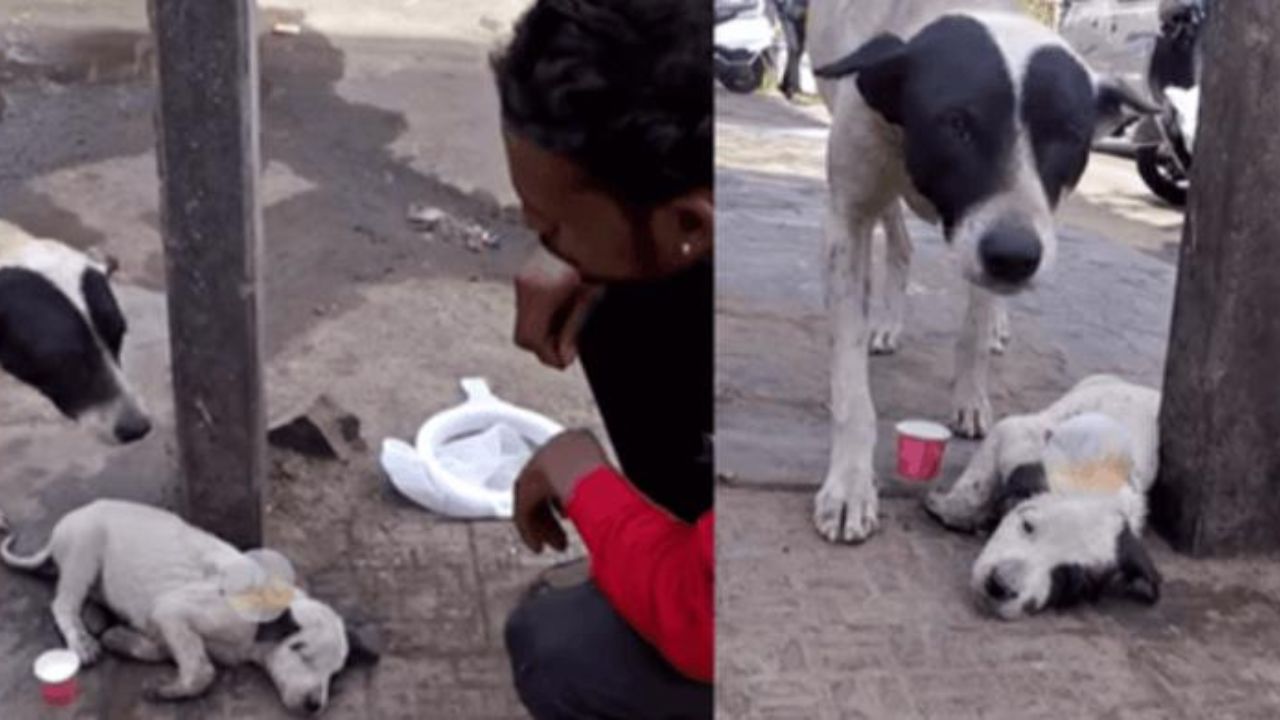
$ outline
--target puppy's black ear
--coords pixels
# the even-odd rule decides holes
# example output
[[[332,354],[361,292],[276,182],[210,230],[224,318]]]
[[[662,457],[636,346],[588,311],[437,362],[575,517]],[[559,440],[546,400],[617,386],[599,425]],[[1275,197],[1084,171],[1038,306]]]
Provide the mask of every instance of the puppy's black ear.
[[[993,500],[993,511],[997,521],[1023,501],[1048,490],[1047,477],[1042,463],[1028,463],[1016,467],[1000,486]]]
[[[1159,601],[1162,577],[1139,539],[1126,522],[1117,539],[1117,554],[1118,570],[1126,594],[1139,601],[1151,605]]]
[[[378,664],[382,651],[382,640],[372,628],[362,628],[354,629],[349,625],[346,631],[349,649],[344,667],[348,668]]]
[[[1106,583],[1106,574],[1078,564],[1063,564],[1053,568],[1050,578],[1050,592],[1045,607],[1063,609],[1086,601],[1091,602],[1099,598]]]
[[[298,631],[300,627],[293,617],[290,610],[286,609],[279,617],[272,621],[258,624],[254,642],[276,644]]]
[[[875,37],[850,54],[814,70],[815,76],[826,79],[836,79],[856,74],[858,88],[867,104],[893,124],[901,124],[901,98],[907,65],[906,61],[907,45],[900,37],[886,33]]]

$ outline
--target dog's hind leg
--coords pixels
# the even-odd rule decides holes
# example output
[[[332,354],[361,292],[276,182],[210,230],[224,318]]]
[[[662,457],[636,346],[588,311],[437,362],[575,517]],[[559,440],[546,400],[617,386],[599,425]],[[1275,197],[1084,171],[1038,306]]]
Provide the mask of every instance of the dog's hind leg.
[[[961,437],[982,438],[992,423],[992,412],[988,392],[990,357],[988,344],[994,322],[995,298],[990,292],[975,286],[970,286],[969,302],[964,325],[956,350],[956,372],[953,388],[953,400],[951,422],[952,429]]]
[[[157,643],[141,633],[123,625],[116,625],[107,629],[101,638],[101,643],[104,648],[113,654],[140,662],[155,663],[165,662],[170,659],[170,655],[163,645]]]
[[[193,698],[201,695],[209,689],[216,676],[216,671],[208,655],[202,638],[193,628],[188,618],[189,609],[184,598],[177,598],[159,603],[151,620],[163,638],[169,654],[178,666],[177,676],[169,681],[149,683],[144,690],[148,699],[169,701]]]
[[[827,476],[815,499],[814,522],[820,534],[831,542],[861,542],[878,528],[878,500],[872,465],[872,456],[876,435],[876,417],[869,386],[867,333],[868,325],[870,247],[874,225],[874,214],[858,224],[851,223],[851,208],[838,208],[839,201],[834,196],[827,220],[827,302],[832,324],[831,412],[832,416],[831,458]]]
[[[996,424],[991,433],[981,444],[959,478],[946,491],[934,490],[926,495],[924,503],[926,511],[946,527],[965,532],[972,532],[982,527],[990,517],[992,504],[1004,476],[1020,465],[1039,461],[1043,453],[1046,424],[1041,417],[1033,415],[1009,416]]]
[[[92,534],[69,532],[58,534],[64,528],[58,527],[51,543],[56,546],[62,543],[71,543],[69,547],[60,547],[56,555],[59,559],[59,571],[54,598],[51,609],[54,620],[69,649],[76,653],[83,665],[91,665],[100,657],[101,649],[96,639],[90,634],[83,621],[82,610],[100,571],[100,558],[101,548],[96,545],[97,538]]]
[[[876,309],[870,332],[870,353],[875,354],[893,354],[898,348],[904,320],[912,247],[911,239],[906,226],[903,207],[900,201],[894,201],[880,217],[886,238],[886,258],[884,280],[878,287],[881,297]]]

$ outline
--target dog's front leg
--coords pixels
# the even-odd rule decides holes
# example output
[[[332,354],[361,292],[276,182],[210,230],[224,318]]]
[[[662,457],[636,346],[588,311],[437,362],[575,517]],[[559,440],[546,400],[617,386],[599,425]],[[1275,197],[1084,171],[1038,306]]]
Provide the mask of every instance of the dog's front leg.
[[[903,327],[912,251],[911,239],[905,224],[904,210],[900,201],[894,201],[880,217],[886,235],[886,256],[884,282],[878,286],[881,297],[872,325],[870,337],[870,350],[872,354],[891,354],[897,351]]]
[[[993,502],[1004,476],[1019,465],[1039,461],[1043,452],[1045,424],[1037,415],[1009,416],[995,425],[988,437],[984,439],[959,478],[946,491],[934,490],[927,494],[924,501],[926,510],[943,525],[951,529],[967,532],[977,531],[990,518]]]
[[[870,249],[875,215],[866,216],[853,224],[845,213],[832,209],[827,219],[827,305],[832,324],[831,412],[832,418],[831,457],[827,476],[815,500],[814,521],[820,534],[831,542],[860,542],[870,536],[878,526],[878,501],[872,466],[872,455],[876,437],[875,412],[869,387],[868,366],[868,330]]]
[[[188,619],[188,611],[181,602],[161,603],[153,618],[153,622],[163,638],[168,652],[178,666],[177,677],[167,681],[150,683],[144,688],[148,699],[168,701],[194,698],[206,692],[215,679],[216,671],[208,655],[202,638],[194,629]]]
[[[996,298],[988,291],[971,285],[969,291],[969,302],[964,325],[956,351],[956,374],[953,387],[952,429],[961,437],[982,438],[992,423],[992,412],[988,392],[988,383],[990,359],[988,344],[993,329]]]
[[[1007,300],[1002,297],[992,295],[991,299],[993,306],[993,314],[991,334],[989,342],[989,349],[992,354],[1003,355],[1006,351],[1011,340],[1012,333]]]

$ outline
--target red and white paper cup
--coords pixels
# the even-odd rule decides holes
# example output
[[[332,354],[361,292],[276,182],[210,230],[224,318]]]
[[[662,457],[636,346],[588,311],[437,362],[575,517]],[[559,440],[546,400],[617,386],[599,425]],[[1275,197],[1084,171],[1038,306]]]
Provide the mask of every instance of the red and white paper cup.
[[[33,667],[34,673],[41,685],[42,697],[47,705],[57,707],[66,706],[75,702],[79,692],[77,676],[80,666],[79,658],[73,651],[62,649],[45,651],[35,661]]]
[[[897,440],[897,472],[903,479],[920,482],[932,481],[938,475],[947,443],[951,437],[949,429],[938,423],[925,420],[905,420],[896,424]]]

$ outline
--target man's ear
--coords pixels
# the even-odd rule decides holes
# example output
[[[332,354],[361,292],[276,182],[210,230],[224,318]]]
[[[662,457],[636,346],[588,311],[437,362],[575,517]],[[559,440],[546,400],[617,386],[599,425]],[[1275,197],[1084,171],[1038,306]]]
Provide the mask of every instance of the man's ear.
[[[1040,463],[1028,463],[1016,467],[999,487],[992,502],[992,510],[996,522],[1024,500],[1049,490],[1044,466]]]
[[[1128,114],[1153,115],[1161,112],[1161,107],[1124,81],[1113,77],[1102,77],[1095,82],[1095,111],[1096,119],[1093,137],[1099,138],[1108,136],[1118,128]]]
[[[1159,601],[1162,578],[1142,543],[1126,522],[1117,538],[1117,562],[1119,574],[1126,594],[1139,601],[1151,605]]]
[[[814,69],[815,76],[826,79],[837,79],[857,74],[857,86],[865,101],[888,121],[895,124],[902,124],[901,99],[906,73],[907,44],[896,35],[885,33],[875,37],[850,54],[834,62]]]
[[[665,203],[655,210],[651,218],[651,231],[657,246],[659,261],[666,269],[686,266],[690,261],[707,256],[713,249],[715,226],[714,200],[710,190],[694,190]]]

